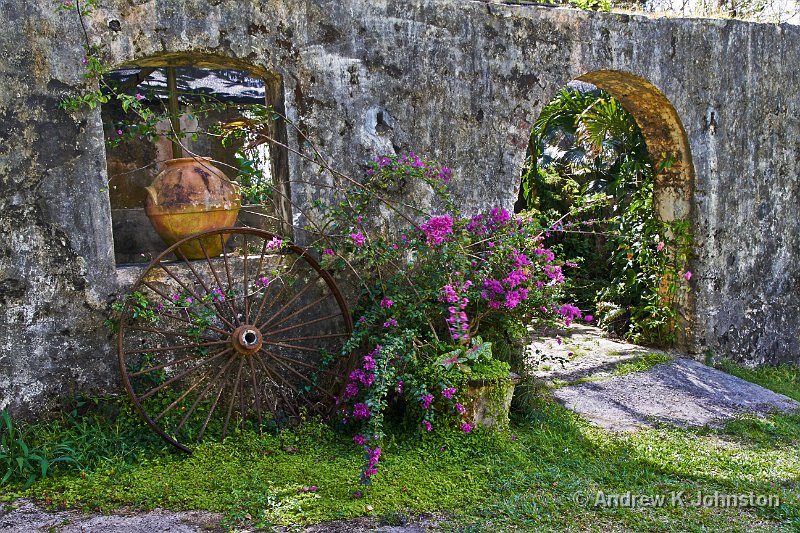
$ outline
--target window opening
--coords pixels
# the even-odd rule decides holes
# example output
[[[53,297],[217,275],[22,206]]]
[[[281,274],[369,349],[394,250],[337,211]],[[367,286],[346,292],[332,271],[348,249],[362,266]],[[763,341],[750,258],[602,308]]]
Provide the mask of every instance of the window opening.
[[[281,150],[262,140],[258,142],[255,134],[242,130],[233,135],[225,126],[264,116],[280,91],[270,85],[277,85],[277,80],[266,81],[241,70],[182,67],[117,69],[107,74],[103,81],[114,93],[126,95],[121,99],[111,96],[102,108],[116,264],[147,262],[167,247],[148,220],[144,208],[148,187],[170,159],[184,157],[210,157],[212,164],[241,186],[242,205],[236,224],[277,232],[281,225],[276,214],[274,188],[276,169],[280,179],[288,171],[285,155],[274,153]],[[274,125],[267,134],[274,138],[279,128]]]

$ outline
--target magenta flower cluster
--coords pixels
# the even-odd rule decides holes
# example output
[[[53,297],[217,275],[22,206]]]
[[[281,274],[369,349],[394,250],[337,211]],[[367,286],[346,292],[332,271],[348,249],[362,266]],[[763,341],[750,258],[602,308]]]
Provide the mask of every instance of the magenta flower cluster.
[[[469,288],[473,285],[472,281],[468,280],[462,284],[458,283],[448,284],[442,287],[440,300],[450,304],[457,304],[448,306],[449,315],[446,319],[452,339],[458,341],[469,341],[469,320],[466,310],[469,303],[469,298],[465,295]]]
[[[223,302],[225,301],[225,295],[221,289],[217,288],[213,288],[210,293],[210,294],[212,301]]]
[[[428,221],[419,226],[426,239],[426,243],[430,246],[434,246],[439,245],[446,241],[448,237],[453,231],[453,219],[447,215],[431,217]]]
[[[366,457],[368,462],[367,468],[364,469],[362,473],[362,482],[364,482],[369,478],[377,474],[377,467],[381,454],[381,447],[376,447],[373,449],[367,446],[365,446]]]
[[[500,314],[513,320],[531,321],[536,314],[561,317],[568,323],[584,317],[577,307],[556,303],[565,276],[554,252],[543,246],[545,235],[560,228],[540,228],[535,220],[521,218],[500,207],[463,219],[445,213],[423,220],[418,231],[402,231],[394,243],[381,234],[372,234],[361,213],[373,212],[359,209],[354,212],[345,208],[348,229],[343,236],[348,245],[338,252],[352,253],[357,263],[379,274],[379,279],[367,278],[384,292],[377,298],[364,298],[352,345],[358,345],[366,339],[385,347],[377,346],[350,372],[340,399],[343,422],[353,424],[353,443],[364,448],[366,460],[360,480],[367,485],[377,472],[380,452],[377,442],[383,437],[381,427],[384,410],[401,396],[416,406],[421,419],[418,429],[422,434],[433,431],[437,415],[444,413],[453,418],[463,433],[474,432],[473,424],[466,417],[469,406],[462,403],[447,374],[490,356],[487,350],[477,355],[466,350],[472,335],[492,336],[486,328]],[[387,184],[422,178],[438,193],[451,177],[451,169],[428,163],[413,152],[399,156],[379,157],[370,163],[365,183]],[[460,350],[443,350],[435,341],[446,341]],[[451,358],[451,362],[442,362],[442,357]],[[449,339],[441,334],[449,330]],[[436,377],[428,371],[436,368]]]
[[[352,240],[357,247],[361,247],[364,246],[365,242],[365,237],[362,232],[358,231],[360,232],[355,232],[350,235]]]
[[[564,318],[564,322],[566,326],[570,326],[574,320],[582,318],[582,313],[579,308],[571,304],[563,304],[560,309],[555,312]]]
[[[431,162],[425,161],[413,152],[398,156],[384,156],[376,158],[367,171],[367,176],[376,176],[382,174],[386,175],[390,177],[397,176],[412,176],[422,177],[430,181],[438,181],[445,185],[449,183],[452,178],[452,169],[445,166],[441,166]]]
[[[421,401],[424,409],[429,409],[433,401],[433,395],[429,394],[423,394],[421,397]]]

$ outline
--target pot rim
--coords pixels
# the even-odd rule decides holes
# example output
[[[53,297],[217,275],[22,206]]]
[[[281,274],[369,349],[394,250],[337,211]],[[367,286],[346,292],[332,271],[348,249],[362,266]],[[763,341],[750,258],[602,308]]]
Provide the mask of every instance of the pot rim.
[[[173,158],[162,161],[162,165],[172,165],[179,164],[187,162],[209,162],[213,161],[212,157],[206,156],[195,156],[193,157]]]

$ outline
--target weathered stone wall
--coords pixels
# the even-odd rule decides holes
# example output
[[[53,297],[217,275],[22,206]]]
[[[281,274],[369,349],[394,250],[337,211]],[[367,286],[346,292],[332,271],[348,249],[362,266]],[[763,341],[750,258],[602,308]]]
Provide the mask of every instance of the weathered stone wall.
[[[652,104],[632,111],[657,140],[683,160],[681,174],[668,181],[673,190],[675,216],[692,218],[696,239],[692,300],[686,302],[690,348],[755,361],[800,360],[797,317],[800,313],[800,220],[795,207],[800,169],[800,32],[796,27],[699,20],[655,19],[531,6],[512,6],[453,0],[314,1],[290,0],[106,0],[88,23],[89,39],[103,46],[111,64],[165,65],[171,63],[246,69],[279,83],[287,113],[344,172],[356,173],[364,160],[381,153],[414,149],[455,168],[457,192],[465,211],[515,202],[530,126],[543,105],[567,82],[578,77],[598,81],[635,108],[638,94],[663,95],[673,108],[664,112]],[[107,303],[119,290],[114,262],[100,111],[68,113],[57,108],[59,100],[82,86],[83,34],[74,13],[56,13],[52,1],[1,1],[0,126],[0,303],[0,408],[43,411],[46,401],[79,391],[113,391],[117,373],[114,347],[102,324]],[[289,154],[289,177],[317,174],[299,156]],[[323,189],[294,183],[293,200],[306,203]],[[287,142],[296,151],[304,148],[290,128]],[[627,72],[624,84],[611,72]]]

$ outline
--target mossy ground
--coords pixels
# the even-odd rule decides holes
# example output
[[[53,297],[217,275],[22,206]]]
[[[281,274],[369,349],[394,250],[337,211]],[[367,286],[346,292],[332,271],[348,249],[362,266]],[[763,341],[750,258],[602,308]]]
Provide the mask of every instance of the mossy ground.
[[[469,435],[442,430],[425,435],[396,433],[383,443],[384,455],[375,484],[364,490],[361,498],[354,497],[362,453],[345,436],[313,421],[281,435],[236,434],[222,443],[202,443],[191,456],[176,452],[163,445],[127,411],[114,417],[99,412],[29,429],[28,438],[43,449],[69,439],[81,466],[63,465],[55,475],[36,482],[28,491],[9,484],[0,489],[4,500],[27,495],[54,505],[106,510],[118,507],[182,509],[205,509],[224,513],[228,527],[268,527],[274,524],[302,524],[374,514],[395,521],[399,515],[432,512],[448,517],[443,527],[472,531],[542,530],[793,531],[800,529],[800,413],[734,420],[722,429],[683,429],[660,427],[631,434],[613,434],[595,427],[539,395],[531,395],[508,433],[475,432]],[[692,503],[698,493],[709,494],[773,494],[780,499],[779,507],[696,507]],[[668,503],[660,507],[606,507],[594,505],[598,493],[666,495]],[[800,397],[798,374],[782,368],[745,371],[749,377]],[[685,505],[672,505],[670,496],[683,490]],[[302,490],[316,485],[316,493]]]

